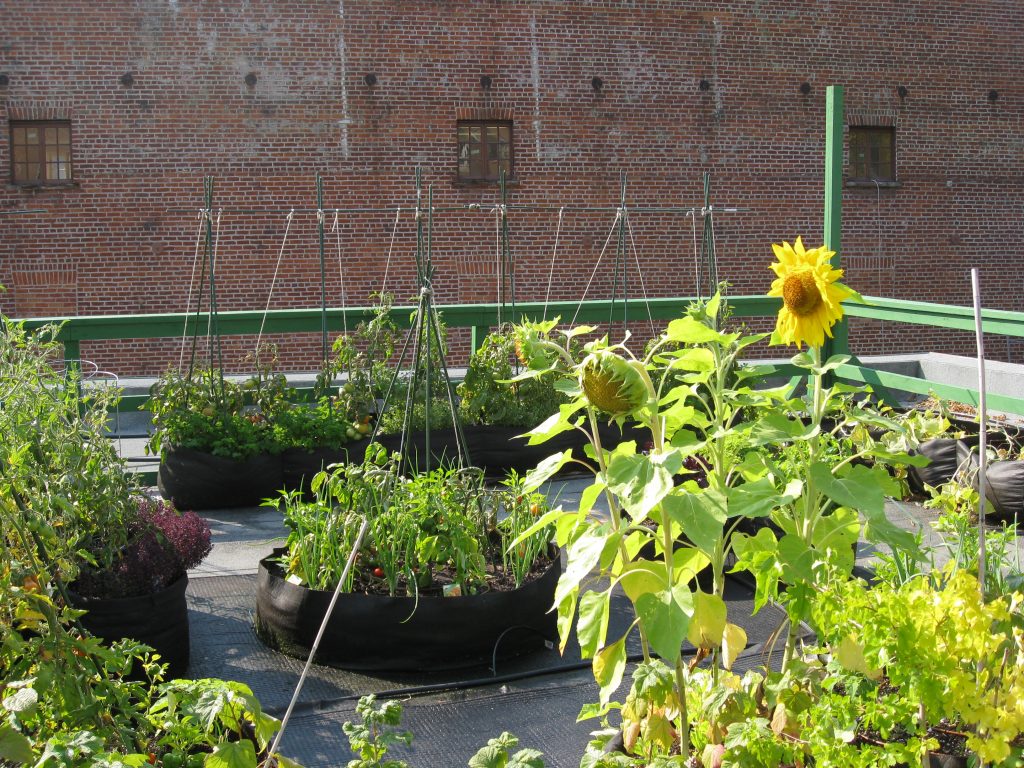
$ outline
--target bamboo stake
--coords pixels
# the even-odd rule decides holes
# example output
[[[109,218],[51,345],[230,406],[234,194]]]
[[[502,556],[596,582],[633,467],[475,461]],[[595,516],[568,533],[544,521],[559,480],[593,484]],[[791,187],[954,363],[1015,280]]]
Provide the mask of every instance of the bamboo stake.
[[[985,598],[986,560],[985,519],[987,458],[986,454],[987,442],[987,425],[985,361],[979,280],[979,270],[972,267],[971,275],[977,348],[979,400],[978,404],[980,437],[979,442],[979,466],[978,479],[979,491],[978,514],[979,558],[978,573],[982,599]]]

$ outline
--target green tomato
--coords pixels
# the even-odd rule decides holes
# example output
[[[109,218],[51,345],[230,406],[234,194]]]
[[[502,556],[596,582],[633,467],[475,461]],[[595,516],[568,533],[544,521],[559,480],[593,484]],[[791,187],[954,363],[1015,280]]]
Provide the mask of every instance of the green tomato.
[[[202,768],[204,767],[207,755],[206,753],[196,753],[188,756],[182,768]]]
[[[181,768],[184,764],[185,760],[184,756],[176,752],[170,752],[161,757],[161,763],[164,768]]]

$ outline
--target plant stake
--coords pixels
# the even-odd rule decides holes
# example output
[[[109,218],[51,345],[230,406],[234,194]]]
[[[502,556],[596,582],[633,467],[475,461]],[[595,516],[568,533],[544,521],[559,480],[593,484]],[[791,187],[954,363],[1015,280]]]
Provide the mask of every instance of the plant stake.
[[[978,479],[979,487],[978,520],[979,554],[978,577],[983,600],[985,595],[986,562],[985,519],[987,459],[986,453],[987,429],[985,362],[979,281],[979,272],[977,268],[971,268],[971,275],[977,348],[979,404],[979,466]]]
[[[310,668],[318,650],[321,640],[332,615],[343,585],[347,579],[349,573],[360,550],[364,536],[369,526],[369,519],[364,517],[346,564],[333,594],[322,622],[312,645],[309,656],[305,664],[294,692],[282,720],[281,725],[268,752],[269,756],[276,754],[295,706],[300,695]]]

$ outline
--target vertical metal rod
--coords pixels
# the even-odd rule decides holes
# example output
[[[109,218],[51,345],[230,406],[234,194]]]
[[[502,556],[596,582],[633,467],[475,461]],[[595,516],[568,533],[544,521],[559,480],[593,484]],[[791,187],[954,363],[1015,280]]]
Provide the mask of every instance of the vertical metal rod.
[[[432,255],[431,251],[432,243],[432,183],[428,188],[427,236],[426,267],[422,288],[423,298],[421,305],[421,310],[424,314],[422,321],[425,337],[425,397],[424,402],[425,424],[424,438],[426,470],[429,474],[431,469],[430,426],[431,383],[432,371],[431,340],[430,325],[433,314],[432,295]]]
[[[210,176],[204,179],[206,206],[208,213],[206,224],[206,249],[210,255],[209,262],[209,281],[210,295],[208,340],[209,350],[210,374],[212,379],[214,364],[214,348],[216,349],[217,367],[218,374],[217,381],[211,384],[219,384],[221,405],[226,399],[223,377],[223,364],[216,299],[216,258],[213,241],[213,229],[212,216],[214,192],[214,177]]]
[[[708,289],[708,297],[712,297],[718,289],[719,278],[717,268],[717,256],[715,248],[714,225],[714,214],[710,196],[711,172],[706,170],[703,174],[703,227],[701,253],[701,265],[707,263]]]
[[[826,128],[824,190],[824,246],[835,253],[831,260],[833,268],[840,268],[842,248],[843,143],[844,121],[844,92],[842,86],[828,86],[826,92]],[[833,326],[833,337],[825,339],[822,352],[825,360],[835,354],[847,354],[849,350],[847,321],[842,319]]]
[[[623,336],[627,334],[628,312],[628,251],[625,238],[627,223],[626,198],[626,172],[620,171],[620,206],[621,216],[619,221],[618,246],[620,253],[619,259],[622,265],[622,287],[623,309]]]
[[[978,481],[979,491],[978,514],[979,558],[978,564],[979,578],[982,600],[985,597],[986,560],[985,517],[986,513],[987,429],[985,359],[979,278],[979,269],[971,268],[971,275],[977,350],[978,382],[979,399],[978,403],[979,425],[979,464]]]
[[[369,525],[369,520],[364,517],[355,541],[318,631],[290,702],[282,719],[280,727],[269,749],[269,754],[274,755],[278,750],[293,711],[300,695],[306,679],[342,589],[359,551],[364,537]]]
[[[519,322],[516,310],[516,296],[515,263],[511,253],[508,226],[508,216],[507,191],[505,170],[503,168],[500,173],[501,201],[502,243],[503,261],[509,281],[511,316],[511,323]]]
[[[321,359],[322,363],[326,363],[328,358],[327,327],[326,282],[324,235],[324,222],[322,178],[318,172],[316,176],[317,208],[320,272],[321,306],[321,342],[322,352]]]

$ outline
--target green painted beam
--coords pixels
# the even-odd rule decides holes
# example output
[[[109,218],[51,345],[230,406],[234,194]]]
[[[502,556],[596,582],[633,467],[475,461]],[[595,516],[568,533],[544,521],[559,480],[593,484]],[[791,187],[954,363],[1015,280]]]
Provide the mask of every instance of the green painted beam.
[[[197,320],[195,314],[170,313],[156,314],[28,318],[22,321],[31,329],[48,324],[61,325],[59,338],[66,343],[79,341],[148,338],[179,338],[183,335],[191,336]],[[320,332],[323,317],[321,308],[272,310],[267,313],[263,333]],[[443,320],[450,327],[488,327],[496,324],[500,304],[495,304],[439,305]],[[553,302],[546,306],[548,318],[559,316],[567,323],[575,316],[578,322],[606,324],[611,302],[603,301]],[[641,322],[646,319],[648,308],[654,320],[670,320],[681,316],[693,297],[667,297],[633,302],[634,321]],[[225,335],[256,335],[265,314],[259,311],[220,311],[218,315],[220,334]],[[340,332],[374,316],[373,307],[329,308],[327,312],[328,331]],[[729,299],[735,315],[746,317],[773,314],[777,309],[779,300],[761,296],[736,296]],[[518,302],[516,313],[525,318],[540,319],[545,313],[544,302]],[[396,306],[391,309],[391,316],[398,327],[408,327],[415,306]],[[205,315],[198,318],[199,335],[206,336],[207,325]]]
[[[835,371],[840,378],[861,382],[878,387],[924,395],[934,394],[941,398],[956,401],[977,407],[979,403],[978,391],[974,389],[931,381],[925,379],[853,365],[842,365]],[[991,393],[987,393],[986,397],[988,409],[1024,416],[1024,399]]]
[[[833,251],[832,266],[837,269],[841,267],[842,244],[842,215],[844,136],[844,92],[842,86],[828,86],[826,90],[826,105],[824,191],[823,243],[827,249]],[[848,325],[845,319],[840,319],[832,329],[832,339],[826,338],[823,351],[825,359],[835,354],[848,354]]]
[[[911,323],[960,330],[974,331],[973,308],[969,307],[878,297],[865,297],[865,304],[848,301],[843,303],[844,311],[851,317],[869,318],[894,322]],[[1024,313],[1004,310],[982,309],[983,328],[984,332],[1024,338]]]

